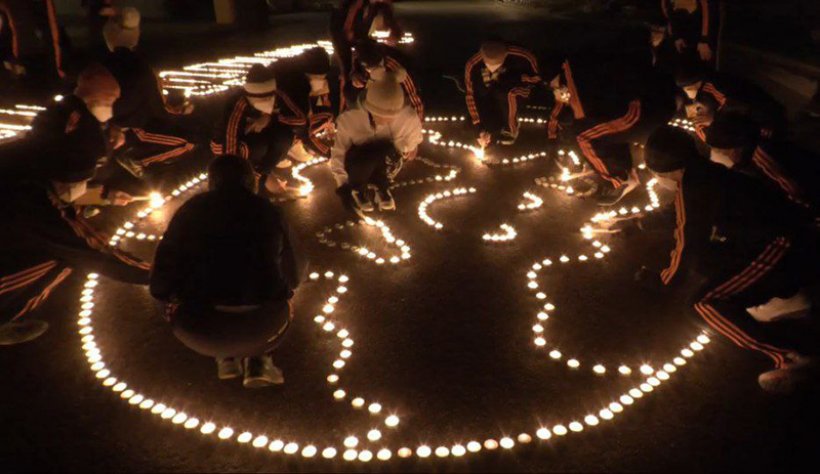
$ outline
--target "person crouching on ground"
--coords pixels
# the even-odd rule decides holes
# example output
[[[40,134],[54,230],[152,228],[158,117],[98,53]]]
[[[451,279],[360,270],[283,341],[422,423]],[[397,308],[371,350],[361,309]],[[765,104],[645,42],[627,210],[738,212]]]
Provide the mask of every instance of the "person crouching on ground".
[[[678,282],[690,269],[707,280],[694,297],[694,309],[713,329],[741,347],[757,351],[771,358],[776,367],[759,375],[759,384],[766,391],[783,393],[792,391],[807,380],[816,369],[817,342],[812,330],[792,328],[785,319],[808,314],[812,306],[802,290],[817,278],[817,249],[811,223],[797,207],[777,192],[769,191],[759,182],[700,157],[693,138],[680,129],[664,127],[653,133],[646,144],[646,162],[661,186],[675,190],[676,245],[671,254],[669,266],[658,275],[643,269],[638,279],[669,285]]]
[[[229,99],[222,119],[215,128],[211,148],[214,155],[235,155],[249,160],[263,185],[259,187],[263,194],[270,196],[280,196],[288,193],[286,181],[277,177],[276,170],[290,167],[291,163],[287,158],[296,138],[307,125],[307,118],[304,113],[286,93],[278,88],[275,69],[256,64],[249,70],[243,88]]]
[[[393,210],[397,207],[389,188],[392,180],[400,170],[404,161],[416,159],[419,146],[423,139],[421,122],[417,113],[407,102],[401,84],[405,78],[404,70],[390,71],[378,69],[371,72],[371,80],[361,100],[361,107],[346,111],[337,119],[337,133],[331,152],[330,167],[336,181],[338,194],[346,208],[353,211],[374,211],[374,203],[381,210]]]
[[[167,314],[174,334],[184,345],[203,355],[216,358],[219,379],[231,379],[244,375],[243,385],[249,389],[284,383],[282,371],[274,365],[271,354],[290,326],[293,316],[289,301],[305,275],[307,265],[301,254],[297,240],[278,207],[256,193],[257,182],[249,161],[235,156],[225,155],[214,160],[209,168],[209,191],[194,197],[184,204],[173,217],[157,249],[150,285],[151,295],[167,305]]]

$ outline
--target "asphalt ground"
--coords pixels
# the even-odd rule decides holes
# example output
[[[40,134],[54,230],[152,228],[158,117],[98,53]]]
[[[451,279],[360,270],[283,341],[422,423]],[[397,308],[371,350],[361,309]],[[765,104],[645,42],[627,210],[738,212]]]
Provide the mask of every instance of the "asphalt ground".
[[[488,167],[468,154],[425,145],[421,156],[462,169],[453,183],[420,184],[395,190],[398,211],[383,216],[384,222],[412,248],[412,259],[397,266],[378,266],[348,251],[319,244],[315,232],[346,220],[324,164],[303,172],[317,187],[310,197],[282,205],[307,247],[314,270],[349,274],[350,282],[333,315],[355,341],[353,355],[340,373],[348,401],[335,402],[326,377],[339,349],[312,320],[333,286],[324,281],[306,284],[295,296],[296,323],[274,357],[288,380],[282,388],[248,391],[235,382],[217,381],[213,362],[187,350],[174,339],[146,291],[102,279],[97,291],[94,322],[97,341],[109,368],[134,389],[203,419],[259,434],[327,447],[354,433],[361,438],[381,420],[349,406],[351,397],[360,395],[402,418],[397,430],[382,428],[384,439],[370,447],[433,446],[535,432],[538,427],[578,420],[602,408],[645,377],[616,375],[619,363],[632,367],[668,361],[705,326],[685,305],[686,293],[652,294],[632,283],[631,276],[640,263],[663,265],[671,244],[671,232],[608,240],[613,251],[599,262],[578,230],[597,210],[593,202],[534,185],[533,179],[557,174],[554,165],[545,158],[510,167]],[[402,471],[599,471],[603,470],[738,471],[816,469],[816,397],[810,393],[780,399],[761,393],[755,376],[770,366],[766,358],[741,350],[717,336],[670,379],[615,419],[570,435],[458,459],[400,460],[364,464],[303,459],[224,442],[178,427],[131,406],[98,383],[85,360],[75,322],[83,280],[76,277],[63,286],[36,315],[51,322],[51,330],[38,341],[1,350],[2,382],[0,465],[11,471],[312,471],[379,470]],[[489,30],[544,52],[565,49],[623,52],[634,32],[553,17],[549,13],[497,6],[490,2],[422,2],[399,6],[402,19],[418,40],[410,51],[420,71],[429,115],[465,114],[456,90],[441,74],[457,71]],[[263,38],[236,37],[222,42],[221,50],[193,48],[183,59],[261,50],[302,40],[323,38],[323,17],[298,14]],[[538,283],[556,308],[545,325],[545,339],[563,352],[562,362],[555,362],[533,344],[532,324],[541,304],[526,286],[530,265],[547,257],[557,263],[541,272]],[[207,159],[201,154],[160,171],[151,185],[168,189],[204,168]],[[433,203],[428,212],[446,228],[437,232],[418,220],[417,205],[428,193],[473,186],[477,193]],[[329,237],[385,252],[389,251],[372,227],[335,229]],[[526,125],[510,157],[545,149],[543,129]],[[504,221],[514,226],[520,235],[510,244],[485,244],[480,237]],[[140,207],[113,210],[98,218],[100,227],[112,231]],[[148,218],[142,231],[160,233],[177,202]],[[516,207],[527,189],[544,198],[543,208],[521,214]],[[417,179],[441,172],[415,162],[404,169],[398,180]],[[470,141],[471,131],[459,125],[435,126],[448,139]],[[194,120],[208,124],[219,99],[208,99]],[[124,247],[150,259],[153,243],[127,242]],[[624,204],[644,206],[647,194],[639,190]],[[558,264],[561,254],[575,258],[582,253],[591,261]],[[606,364],[608,374],[598,377],[589,369],[596,363]],[[579,369],[569,369],[564,361],[573,356],[582,362]]]

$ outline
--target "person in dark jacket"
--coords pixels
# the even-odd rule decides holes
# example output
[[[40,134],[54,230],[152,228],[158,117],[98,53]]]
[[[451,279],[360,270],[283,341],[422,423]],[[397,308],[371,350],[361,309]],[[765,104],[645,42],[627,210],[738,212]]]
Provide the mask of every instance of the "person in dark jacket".
[[[104,26],[108,19],[116,15],[117,13],[113,0],[82,0],[81,4],[86,10],[87,29],[90,48],[95,53],[99,53],[105,51],[106,47],[102,34]]]
[[[51,154],[39,161],[39,175],[30,174],[24,180],[4,176],[0,186],[0,198],[5,204],[6,223],[0,230],[0,244],[3,250],[0,260],[0,302],[3,323],[0,327],[0,345],[22,343],[38,337],[49,327],[46,322],[20,318],[41,306],[60,284],[76,270],[84,274],[94,272],[123,282],[146,285],[149,278],[148,264],[118,249],[107,245],[108,240],[85,220],[79,207],[73,204],[85,192],[87,184],[94,175],[97,164],[92,154]]]
[[[520,99],[529,97],[533,86],[542,82],[537,61],[534,55],[524,48],[493,39],[483,43],[479,52],[470,58],[465,67],[466,104],[473,124],[478,128],[478,143],[483,149],[495,142],[507,145],[514,143],[518,135],[518,107]]]
[[[74,93],[61,101],[52,103],[33,120],[30,131],[21,139],[0,145],[0,168],[5,178],[22,179],[39,176],[43,167],[48,166],[57,158],[72,162],[91,162],[98,167],[91,186],[101,186],[101,197],[114,205],[126,205],[133,197],[123,189],[117,179],[110,179],[116,175],[113,165],[108,159],[113,145],[109,142],[106,129],[113,112],[113,105],[121,93],[119,85],[107,69],[98,64],[91,64],[81,73]]]
[[[705,63],[713,64],[716,58],[720,25],[720,12],[718,0],[661,0],[661,12],[667,20],[668,33],[678,53],[682,56],[696,58]]]
[[[811,204],[803,186],[793,173],[794,169],[799,168],[801,159],[809,160],[788,144],[778,140],[766,139],[760,136],[760,127],[744,116],[732,113],[721,113],[705,131],[705,142],[710,148],[710,160],[731,169],[755,177],[771,188],[781,193],[790,200],[802,207],[809,208]]]
[[[225,154],[238,156],[248,159],[264,184],[259,190],[275,195],[287,192],[286,182],[276,176],[275,171],[278,167],[288,167],[290,163],[287,157],[297,137],[303,136],[308,124],[306,114],[284,91],[278,90],[274,68],[256,64],[249,71],[242,91],[230,98],[222,121],[217,125],[211,145],[212,152],[217,156]]]
[[[102,63],[116,78],[121,88],[121,95],[114,105],[114,115],[111,121],[111,133],[115,135],[123,134],[124,145],[117,150],[114,157],[136,175],[140,177],[145,166],[173,161],[193,149],[194,145],[185,138],[175,122],[175,116],[191,113],[191,105],[174,107],[167,103],[158,77],[148,62],[136,50],[140,36],[140,13],[132,7],[124,7],[110,18],[103,28],[103,35],[109,51],[103,58]]]
[[[705,278],[706,282],[695,298],[694,310],[715,330],[741,347],[758,351],[771,358],[775,369],[759,375],[759,384],[766,390],[776,392],[789,391],[805,378],[807,369],[814,365],[816,346],[808,331],[796,331],[784,325],[759,322],[804,314],[810,309],[810,303],[801,289],[817,276],[817,254],[811,224],[791,203],[746,176],[700,158],[693,138],[680,129],[666,127],[656,130],[647,143],[646,162],[661,186],[676,190],[674,206],[676,218],[675,244],[668,267],[655,276],[665,285],[674,284],[692,270]],[[642,275],[645,279],[652,273],[643,271]]]
[[[304,51],[301,55],[287,59],[281,59],[272,65],[277,84],[277,89],[291,99],[297,108],[305,114],[307,119],[307,126],[294,128],[299,143],[295,143],[289,153],[290,157],[302,162],[312,158],[306,151],[315,156],[328,156],[330,149],[329,143],[334,129],[334,120],[339,102],[333,98],[338,97],[338,91],[331,90],[329,78],[330,70],[330,57],[324,48],[316,47]]]
[[[196,352],[217,359],[219,379],[235,378],[243,374],[245,387],[261,387],[284,382],[283,374],[273,363],[271,354],[289,327],[293,316],[289,301],[298,285],[304,280],[306,268],[296,238],[278,207],[256,194],[256,180],[249,162],[239,157],[226,155],[215,159],[209,167],[209,191],[191,198],[174,215],[157,249],[149,290],[155,298],[170,305],[169,316],[174,334],[181,342]]]
[[[743,116],[757,124],[762,138],[775,138],[783,128],[786,121],[784,107],[761,89],[738,78],[733,78],[714,72],[710,72],[701,65],[691,61],[682,61],[676,70],[675,81],[681,92],[679,96],[679,109],[683,111],[687,117],[693,121],[699,138],[705,139],[705,131],[720,114],[733,114]]]
[[[410,103],[419,115],[420,120],[424,122],[424,105],[420,95],[420,91],[417,83],[413,78],[412,69],[407,58],[396,49],[370,39],[357,42],[353,53],[351,72],[349,83],[350,89],[345,99],[353,104],[371,79],[371,72],[378,68],[383,68],[388,71],[397,71],[402,69],[407,72],[402,87]]]
[[[670,90],[667,98],[658,97],[658,84],[646,79],[655,75],[643,68],[631,66],[620,60],[609,64],[601,58],[578,58],[564,60],[557,69],[558,73],[549,82],[555,101],[548,125],[548,137],[552,139],[563,139],[577,144],[583,156],[600,178],[598,204],[609,206],[617,203],[640,184],[633,162],[631,144],[644,142],[651,125],[665,124],[674,112],[674,92]],[[567,121],[562,116],[569,116]]]

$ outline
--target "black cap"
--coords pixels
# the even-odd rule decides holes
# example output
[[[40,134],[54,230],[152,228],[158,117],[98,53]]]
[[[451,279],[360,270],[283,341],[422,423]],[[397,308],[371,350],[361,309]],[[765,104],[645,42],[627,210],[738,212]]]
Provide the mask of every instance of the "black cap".
[[[723,113],[717,115],[711,125],[705,130],[706,136],[706,143],[713,148],[724,149],[743,148],[756,144],[760,136],[760,129],[754,122],[743,116],[736,114],[729,114]]]
[[[706,79],[708,74],[705,66],[703,62],[695,59],[682,59],[677,66],[675,70],[675,82],[678,87],[685,87]]]
[[[684,169],[692,161],[700,158],[694,139],[682,129],[669,126],[663,126],[655,130],[648,139],[645,150],[645,160],[649,169],[655,172],[664,173]]]
[[[364,40],[357,43],[355,47],[357,57],[359,62],[368,67],[378,66],[384,59],[384,53],[380,44],[372,40]]]
[[[320,47],[314,47],[303,52],[303,53],[300,57],[303,67],[304,73],[318,75],[327,74],[330,68],[330,56],[324,48]]]

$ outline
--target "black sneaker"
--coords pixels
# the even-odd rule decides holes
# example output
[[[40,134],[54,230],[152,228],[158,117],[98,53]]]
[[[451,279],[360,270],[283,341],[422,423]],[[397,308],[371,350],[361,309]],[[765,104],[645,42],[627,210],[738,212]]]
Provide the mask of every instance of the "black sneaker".
[[[375,209],[373,201],[373,193],[369,188],[364,190],[354,190],[351,192],[355,204],[357,208],[363,212],[371,212]]]
[[[392,211],[396,210],[396,204],[391,192],[388,188],[385,190],[377,190],[375,193],[375,200],[377,204],[380,211]]]
[[[0,346],[7,345],[13,345],[20,344],[31,341],[39,337],[47,331],[49,327],[48,322],[37,320],[28,319],[21,321],[13,321],[0,325]]]
[[[118,156],[115,160],[119,166],[124,169],[130,174],[136,178],[142,178],[144,175],[144,167],[141,163],[126,156]]]
[[[261,388],[268,387],[272,385],[280,385],[284,383],[284,377],[282,371],[274,365],[272,357],[268,355],[264,356],[245,358],[243,362],[244,368],[244,377],[243,384],[245,388]]]

